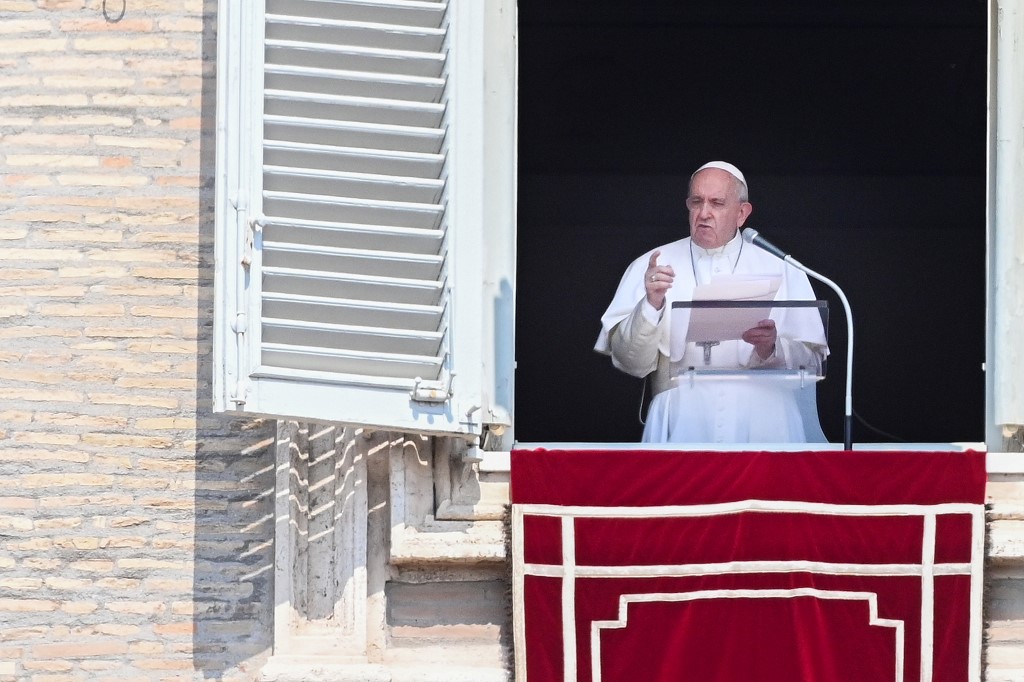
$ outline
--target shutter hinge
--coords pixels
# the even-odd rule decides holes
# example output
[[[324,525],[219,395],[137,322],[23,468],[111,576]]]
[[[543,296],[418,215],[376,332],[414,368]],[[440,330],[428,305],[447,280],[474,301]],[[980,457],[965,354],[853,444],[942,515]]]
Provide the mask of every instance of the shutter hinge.
[[[410,395],[413,401],[429,403],[443,403],[448,401],[451,397],[453,393],[452,389],[454,374],[449,374],[436,381],[424,381],[421,377],[416,377]]]
[[[471,435],[465,439],[465,446],[461,453],[461,459],[465,462],[471,464],[478,464],[484,460],[488,452],[504,451],[502,436],[506,429],[502,426],[494,428],[490,425],[485,425],[481,435]]]
[[[252,265],[255,248],[255,234],[261,232],[266,221],[264,216],[261,215],[256,217],[246,220],[246,224],[247,228],[244,233],[243,254],[241,260],[241,264],[247,268]]]
[[[247,402],[247,397],[249,390],[250,382],[247,377],[236,382],[230,401],[240,408]]]
[[[236,406],[240,407],[246,403],[249,386],[249,381],[247,377],[243,377],[236,380],[230,399]],[[232,331],[236,334],[236,343],[240,349],[244,346],[244,338],[247,331],[247,317],[245,313],[240,312],[236,314],[231,326]]]

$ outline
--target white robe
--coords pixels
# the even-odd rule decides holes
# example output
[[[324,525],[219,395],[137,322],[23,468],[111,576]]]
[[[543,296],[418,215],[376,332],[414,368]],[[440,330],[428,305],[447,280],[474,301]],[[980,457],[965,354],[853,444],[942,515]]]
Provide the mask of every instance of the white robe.
[[[773,381],[702,380],[695,382],[673,379],[669,362],[672,301],[691,301],[698,276],[703,284],[710,275],[779,275],[783,280],[775,300],[815,300],[807,275],[755,246],[743,243],[739,234],[724,248],[708,252],[693,244],[694,265],[689,237],[657,248],[638,257],[625,271],[612,302],[602,317],[602,328],[594,350],[610,355],[615,367],[640,378],[653,373],[654,398],[649,408],[642,441],[646,442],[705,443],[777,443],[806,442],[806,434],[798,400],[792,385]],[[712,349],[712,367],[736,369],[818,367],[828,352],[823,326],[817,308],[774,308],[771,316],[779,330],[775,354],[763,362],[750,345],[741,340],[724,342]],[[672,265],[676,277],[659,318],[646,302],[644,277],[652,253],[660,250],[658,265]],[[690,343],[685,350],[684,363],[703,366],[703,351]],[[808,393],[813,405],[813,382]]]

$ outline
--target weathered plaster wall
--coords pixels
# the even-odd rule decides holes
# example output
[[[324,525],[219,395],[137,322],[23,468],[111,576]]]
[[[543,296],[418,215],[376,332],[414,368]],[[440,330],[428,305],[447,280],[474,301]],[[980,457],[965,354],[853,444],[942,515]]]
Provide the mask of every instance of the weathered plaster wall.
[[[282,421],[278,438],[276,626],[274,655],[263,670],[263,679],[274,682],[375,680],[419,682],[502,682],[511,659],[510,604],[506,580],[501,515],[508,491],[508,472],[488,472],[463,458],[457,442]]]
[[[991,474],[988,489],[988,545],[985,587],[985,682],[1017,682],[1024,679],[1024,476],[1017,474]]]

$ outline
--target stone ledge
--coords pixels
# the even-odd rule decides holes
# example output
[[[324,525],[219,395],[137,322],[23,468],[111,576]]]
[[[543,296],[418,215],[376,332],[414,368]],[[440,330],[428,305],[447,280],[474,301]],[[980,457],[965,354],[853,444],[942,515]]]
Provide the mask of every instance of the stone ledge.
[[[321,662],[314,657],[272,657],[260,671],[260,682],[391,682],[393,678],[385,666],[362,664],[350,664],[330,662],[330,658]]]
[[[1024,562],[1024,520],[1016,519],[997,519],[988,521],[988,546],[987,557],[990,562],[1000,564]]]
[[[509,682],[508,672],[502,669],[465,666],[388,666],[380,665],[332,663],[327,660],[320,662],[308,658],[284,657],[274,657],[261,669],[260,682]]]
[[[390,551],[390,562],[397,565],[421,563],[461,563],[504,562],[506,555],[501,521],[453,522],[436,522],[429,518],[422,528],[415,528],[407,526],[393,528]]]
[[[446,500],[441,502],[438,506],[434,517],[440,521],[476,521],[495,520],[499,521],[503,518],[505,511],[505,505],[494,503],[472,504],[458,504]]]

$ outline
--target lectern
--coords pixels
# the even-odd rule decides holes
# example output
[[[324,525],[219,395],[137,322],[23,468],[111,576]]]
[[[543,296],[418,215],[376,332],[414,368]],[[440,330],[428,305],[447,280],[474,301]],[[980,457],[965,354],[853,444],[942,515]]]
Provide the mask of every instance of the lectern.
[[[828,307],[825,301],[780,301],[760,299],[756,300],[701,300],[672,302],[667,342],[662,350],[669,358],[667,384],[664,376],[657,377],[655,391],[675,389],[680,412],[669,413],[668,419],[691,420],[709,405],[710,387],[730,388],[730,394],[747,402],[775,408],[777,423],[787,423],[798,410],[807,442],[826,442],[817,415],[816,384],[825,378],[827,364],[824,351],[828,332]],[[756,358],[751,345],[742,341],[743,334],[767,318],[776,323],[778,355],[761,362]],[[656,428],[667,415],[657,411],[654,415],[655,432],[670,440],[693,440],[692,433],[700,422],[681,425],[675,430],[685,436],[677,439],[671,429]],[[736,416],[755,433],[756,417],[766,415],[762,409],[749,413],[740,411]]]

